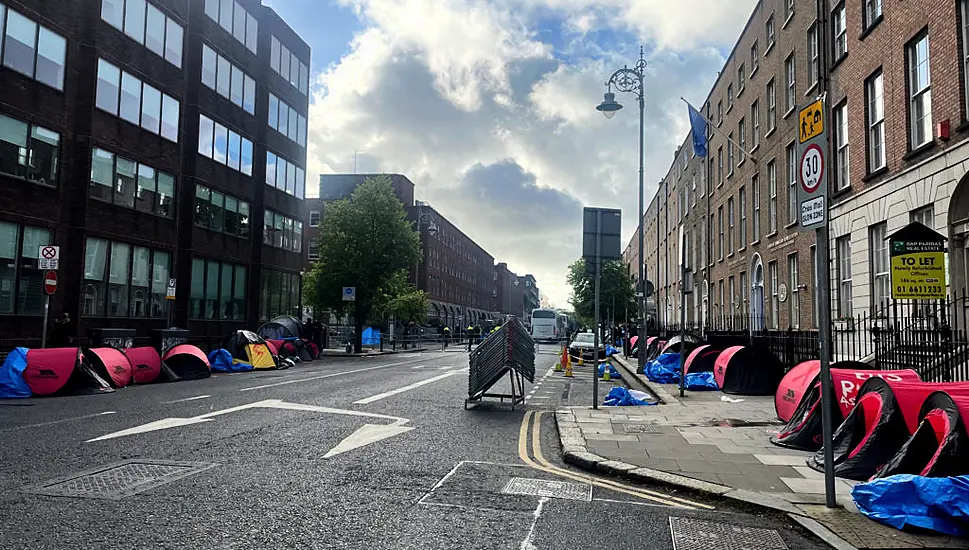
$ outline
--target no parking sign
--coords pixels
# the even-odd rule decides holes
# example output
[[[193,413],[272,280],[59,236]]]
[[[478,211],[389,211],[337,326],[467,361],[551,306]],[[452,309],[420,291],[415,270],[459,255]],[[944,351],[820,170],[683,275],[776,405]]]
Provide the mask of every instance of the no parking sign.
[[[355,287],[343,287],[342,292],[342,297],[343,301],[355,301],[356,291]]]

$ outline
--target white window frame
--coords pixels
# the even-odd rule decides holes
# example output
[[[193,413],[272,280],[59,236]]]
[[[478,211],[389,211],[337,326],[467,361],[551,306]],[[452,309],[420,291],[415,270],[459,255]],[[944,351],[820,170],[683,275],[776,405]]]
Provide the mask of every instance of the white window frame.
[[[788,301],[789,327],[796,329],[800,329],[800,310],[799,297],[800,293],[799,284],[799,276],[798,253],[793,253],[788,255],[789,294]]]
[[[788,224],[793,224],[797,222],[797,171],[797,153],[796,142],[792,141],[788,146],[786,150],[786,156],[788,199]]]
[[[786,93],[785,97],[786,105],[785,103],[786,113],[794,109],[797,103],[796,92],[796,60],[793,51],[785,60],[785,79]]]
[[[962,26],[960,30],[962,38],[961,45],[962,50],[963,80],[965,103],[964,107],[967,113],[969,113],[969,0],[961,0],[959,5]]]
[[[850,158],[848,124],[848,116],[847,101],[844,101],[833,109],[833,114],[834,132],[832,133],[833,143],[836,152],[835,156],[834,171],[834,191],[837,192],[850,187]]]
[[[838,288],[838,316],[842,318],[849,318],[853,316],[852,286],[852,265],[851,246],[850,235],[836,238],[836,261]]]
[[[760,202],[761,194],[759,178],[759,174],[754,174],[751,181],[752,191],[752,214],[753,218],[752,223],[752,242],[756,242],[760,240],[761,234],[761,207]]]
[[[869,173],[874,172],[886,166],[885,133],[884,84],[884,73],[880,70],[866,81],[866,106],[868,153],[868,167]]]
[[[931,77],[930,66],[930,45],[929,36],[926,31],[909,44],[906,48],[906,60],[909,85],[909,110],[911,150],[916,149],[933,141],[934,137],[932,110]],[[924,59],[920,57],[920,53],[923,49],[924,43]],[[920,83],[924,71],[924,86]]]
[[[863,24],[865,29],[867,29],[877,22],[877,21],[882,15],[882,0],[863,0]]]
[[[839,60],[848,53],[847,25],[845,1],[840,4],[832,13],[833,36],[834,44],[833,42],[834,61]]]
[[[887,240],[887,222],[882,222],[869,227],[870,276],[871,292],[871,306],[874,313],[881,312],[891,297],[889,246]]]
[[[808,30],[807,41],[809,59],[808,76],[808,90],[816,85],[818,81],[820,68],[819,65],[819,33],[818,24],[814,23]]]
[[[770,318],[771,328],[775,330],[779,329],[779,285],[777,260],[775,260],[768,263],[768,269],[771,297]]]
[[[746,206],[747,208],[746,199],[746,186],[740,186],[738,193],[738,209],[740,214],[739,235],[738,243],[740,251],[747,246],[747,233],[746,229],[747,217]]]
[[[767,131],[765,135],[768,135],[776,129],[776,82],[773,78],[767,82],[767,91],[766,91],[768,99],[767,112]]]
[[[767,165],[768,179],[768,190],[769,194],[768,213],[769,218],[768,229],[768,235],[774,234],[777,230],[777,178],[776,161],[772,159]]]

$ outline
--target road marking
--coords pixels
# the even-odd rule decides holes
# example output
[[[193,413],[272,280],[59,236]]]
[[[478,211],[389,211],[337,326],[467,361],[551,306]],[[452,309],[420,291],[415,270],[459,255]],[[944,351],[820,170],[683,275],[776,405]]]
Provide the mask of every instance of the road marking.
[[[537,550],[537,547],[533,544],[534,532],[542,511],[545,505],[549,501],[549,497],[541,497],[535,510],[533,513],[533,520],[524,540],[522,542],[520,546],[520,550]]]
[[[99,415],[100,416],[115,414],[118,413],[115,411],[106,411],[99,413]]]
[[[462,371],[455,370],[443,374],[399,388],[353,402],[356,405],[365,405],[389,397],[415,389],[422,386],[436,382],[455,375]]]
[[[200,395],[198,396],[190,397],[176,400],[163,402],[163,404],[171,404],[190,401],[203,399],[211,397],[210,395]]]
[[[80,416],[51,421],[19,426],[14,426],[0,429],[0,433],[13,431],[23,429],[36,428],[50,426],[75,421],[89,419],[117,413],[114,411],[104,411],[106,412],[96,413]]]
[[[383,425],[365,424],[343,440],[324,455],[323,458],[329,458],[357,448],[361,447],[398,435],[408,432],[414,429],[413,427],[403,426],[397,424]]]
[[[244,392],[280,386],[296,383],[305,382],[352,374],[362,372],[388,368],[401,365],[424,361],[425,359],[398,362],[390,364],[345,371],[323,375],[294,379],[240,389],[239,391]]]

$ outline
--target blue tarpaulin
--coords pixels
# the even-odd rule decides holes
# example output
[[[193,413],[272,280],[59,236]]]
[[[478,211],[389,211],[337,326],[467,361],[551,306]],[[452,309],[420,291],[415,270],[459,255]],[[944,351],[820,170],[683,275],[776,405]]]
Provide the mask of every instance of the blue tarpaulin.
[[[617,378],[621,378],[621,374],[609,363],[602,363],[598,365],[598,376],[601,378],[604,374],[606,365],[608,365],[610,377],[615,379]]]
[[[874,520],[899,529],[910,526],[928,529],[954,536],[969,536],[969,476],[931,478],[906,474],[901,474],[859,484],[852,488],[852,498],[861,513]]]
[[[619,354],[621,350],[614,347],[606,343],[605,348],[605,352],[607,357],[617,354]]]
[[[680,357],[678,353],[667,353],[661,355],[656,359],[647,364],[645,368],[645,374],[650,381],[667,384],[668,383],[679,383]]]
[[[28,348],[22,347],[17,347],[8,354],[4,362],[0,368],[0,398],[24,398],[29,397],[33,394],[23,379],[23,372],[27,365],[27,356]]]
[[[212,372],[241,372],[253,370],[253,365],[234,358],[228,350],[221,348],[209,353],[208,358]]]
[[[719,389],[715,380],[714,372],[697,372],[695,373],[688,373],[685,377],[685,385],[686,389],[696,391],[709,390],[713,391]]]
[[[656,405],[658,402],[646,400],[648,397],[646,393],[634,390],[629,390],[624,387],[620,386],[612,388],[605,398],[603,404],[605,406],[641,406]]]
[[[362,345],[379,345],[380,343],[381,334],[380,330],[372,327],[368,327],[363,331],[362,340]]]

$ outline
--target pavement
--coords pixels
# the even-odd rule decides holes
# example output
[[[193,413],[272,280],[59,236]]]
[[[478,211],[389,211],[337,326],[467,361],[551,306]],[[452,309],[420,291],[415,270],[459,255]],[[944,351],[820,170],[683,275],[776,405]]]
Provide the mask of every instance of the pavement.
[[[550,369],[556,358],[553,350],[539,354],[537,374],[524,407],[491,402],[466,411],[468,354],[432,351],[401,355],[326,358],[282,371],[219,374],[204,380],[131,387],[108,394],[0,401],[0,546],[3,550],[126,549],[441,549],[608,550],[674,549],[707,547],[714,537],[721,548],[816,549],[827,547],[786,516],[683,492],[589,473],[563,463],[554,412],[592,403],[592,373],[566,380]]]
[[[772,396],[725,396],[720,392],[688,392],[681,398],[677,386],[651,383],[644,376],[634,374],[635,362],[616,357],[619,369],[636,386],[642,386],[660,399],[664,404],[638,407],[572,407],[559,410],[556,416],[565,461],[591,471],[718,497],[722,500],[742,502],[785,514],[836,548],[969,548],[969,541],[947,537],[902,532],[867,519],[859,513],[850,496],[851,487],[858,482],[836,479],[837,509],[825,508],[823,475],[805,465],[810,453],[777,447],[768,441],[783,425],[776,416]]]

